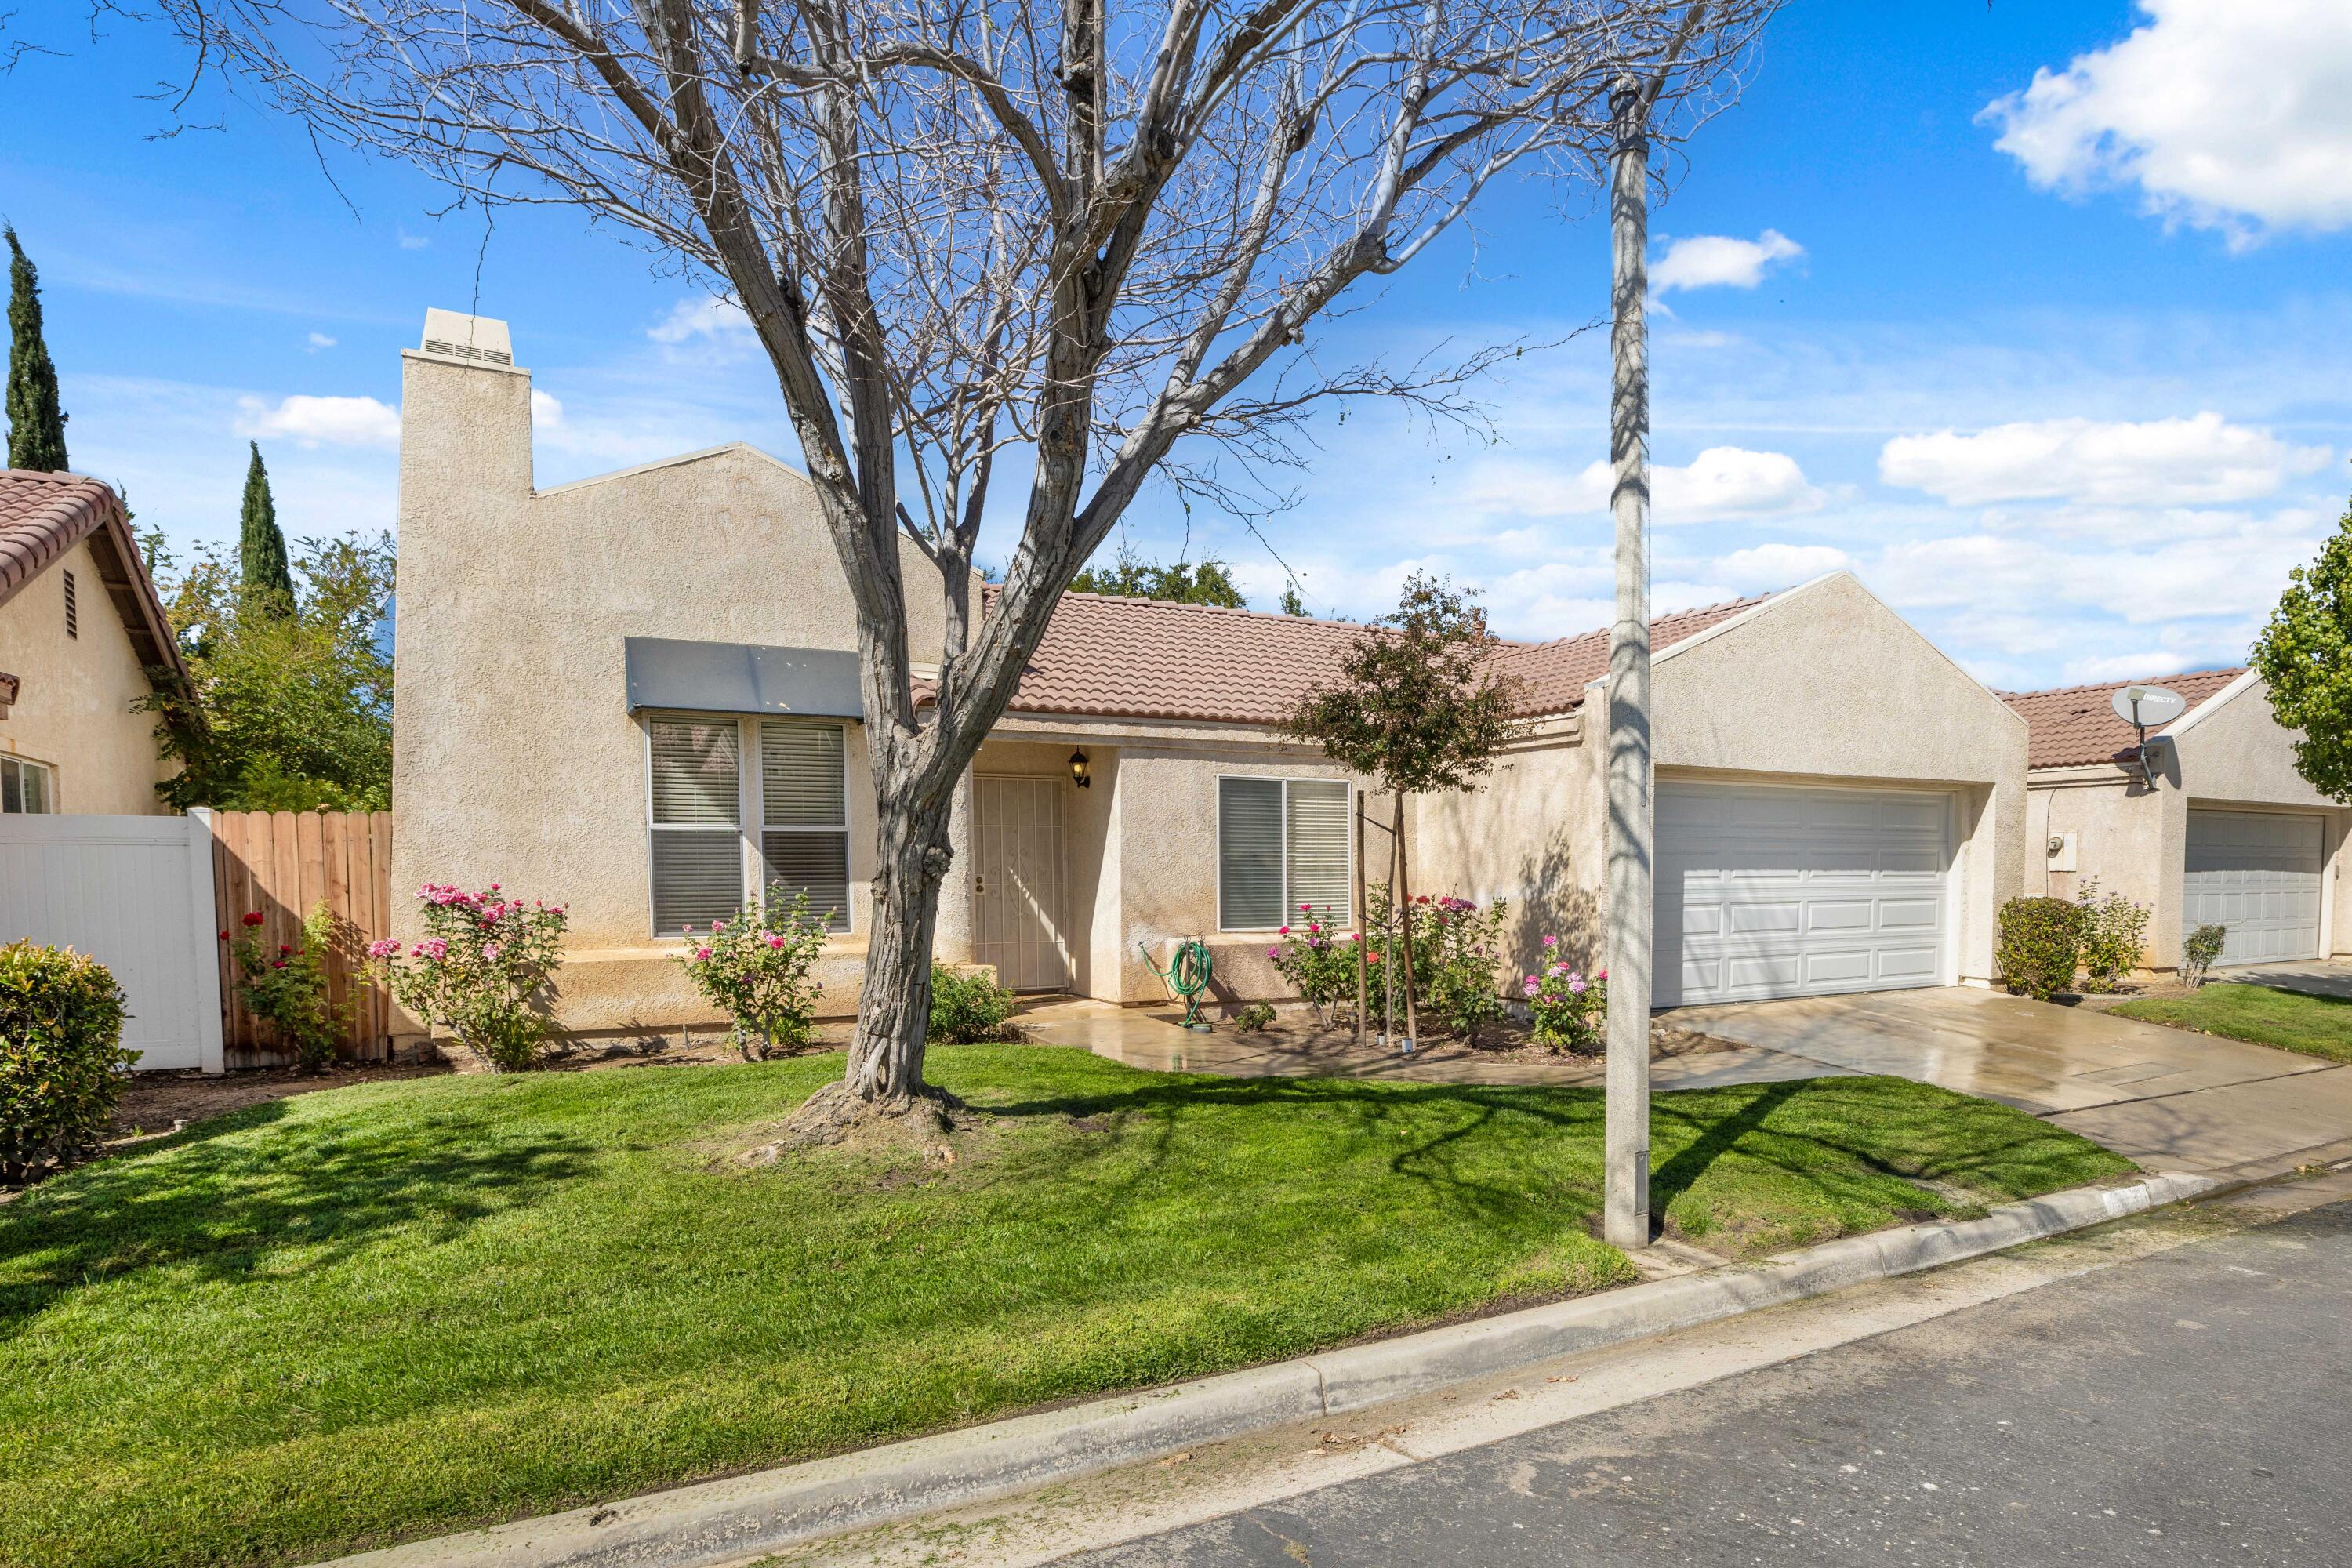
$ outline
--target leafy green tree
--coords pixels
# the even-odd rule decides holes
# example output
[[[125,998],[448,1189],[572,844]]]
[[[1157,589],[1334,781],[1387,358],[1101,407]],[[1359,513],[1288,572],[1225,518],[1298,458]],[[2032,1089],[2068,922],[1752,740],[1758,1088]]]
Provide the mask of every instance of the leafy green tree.
[[[1404,795],[1463,788],[1491,769],[1495,753],[1510,733],[1521,687],[1516,679],[1494,669],[1495,641],[1474,590],[1456,592],[1444,581],[1416,574],[1406,581],[1398,607],[1359,637],[1340,660],[1336,681],[1309,692],[1286,724],[1290,733],[1319,743],[1327,754],[1360,774],[1376,777],[1393,800],[1392,842],[1398,868],[1406,866]],[[1406,1011],[1411,1021],[1413,1006],[1412,930],[1404,921]],[[1400,874],[1397,893],[1410,903],[1410,891]]]
[[[184,772],[158,788],[171,805],[254,810],[371,810],[389,807],[393,668],[379,621],[392,589],[394,552],[391,538],[353,536],[303,541],[290,576],[297,584],[281,608],[274,592],[250,594],[234,563],[217,547],[202,551],[184,574],[163,582],[167,606],[191,679],[152,698],[161,744],[184,763]]]
[[[1303,598],[1296,584],[1292,583],[1285,586],[1279,600],[1279,607],[1282,614],[1297,616],[1305,616],[1307,613]]]
[[[1195,564],[1182,561],[1167,565],[1144,560],[1122,542],[1110,567],[1089,566],[1072,580],[1071,591],[1244,609],[1247,602],[1233,581],[1227,563],[1211,556]]]
[[[250,460],[242,500],[238,552],[242,587],[257,610],[282,618],[294,613],[295,596],[285,537],[276,520],[273,493],[257,442],[250,443]]]
[[[0,226],[10,254],[9,354],[5,406],[9,427],[8,467],[37,471],[63,471],[69,467],[63,430],[68,417],[60,406],[56,370],[45,342],[37,268],[26,254],[12,226]]]
[[[2278,723],[2294,733],[2297,772],[2315,789],[2340,802],[2352,803],[2352,510],[2348,510],[2312,564],[2292,570],[2286,589],[2252,651],[2251,662],[2265,682]]]

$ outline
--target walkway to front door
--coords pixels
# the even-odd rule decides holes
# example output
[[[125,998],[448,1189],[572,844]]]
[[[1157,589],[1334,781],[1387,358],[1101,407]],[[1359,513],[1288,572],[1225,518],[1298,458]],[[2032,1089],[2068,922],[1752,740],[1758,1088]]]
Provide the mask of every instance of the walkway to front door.
[[[1016,991],[1059,991],[1070,984],[1063,835],[1065,780],[1045,776],[981,775],[975,779],[975,946],[979,961],[997,966],[1000,983]]]

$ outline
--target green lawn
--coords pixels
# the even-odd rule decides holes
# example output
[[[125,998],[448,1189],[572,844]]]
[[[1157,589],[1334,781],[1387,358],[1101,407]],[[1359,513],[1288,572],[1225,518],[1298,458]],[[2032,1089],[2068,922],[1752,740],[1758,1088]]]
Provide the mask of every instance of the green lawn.
[[[994,1118],[952,1168],[833,1152],[754,1173],[723,1160],[840,1068],[837,1055],[775,1064],[412,1080],[318,1093],[254,1108],[47,1183],[0,1210],[0,1563],[15,1565],[293,1562],[887,1439],[1052,1400],[1238,1367],[1508,1300],[1590,1290],[1629,1279],[1627,1260],[1587,1231],[1598,1197],[1602,1101],[1597,1090],[1237,1080],[1144,1073],[1064,1048],[987,1047],[935,1050],[932,1077]],[[1685,1233],[1760,1250],[1972,1207],[1958,1192],[1997,1202],[2129,1170],[2119,1156],[2003,1107],[1891,1079],[1836,1079],[1657,1097],[1656,1198]]]
[[[2139,999],[2121,1004],[2111,1010],[2119,1016],[2179,1026],[2338,1061],[2352,1061],[2352,1001],[2245,984],[2210,984],[2185,996]]]

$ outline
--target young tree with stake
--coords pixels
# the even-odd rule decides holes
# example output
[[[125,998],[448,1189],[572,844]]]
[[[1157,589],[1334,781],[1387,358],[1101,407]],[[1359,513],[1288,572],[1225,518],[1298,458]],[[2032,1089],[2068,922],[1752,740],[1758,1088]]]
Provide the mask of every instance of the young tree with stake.
[[[1446,584],[1418,574],[1407,579],[1398,607],[1356,639],[1341,660],[1336,683],[1310,693],[1286,724],[1291,733],[1320,743],[1328,755],[1362,775],[1376,777],[1392,802],[1392,893],[1403,901],[1401,926],[1408,1041],[1415,1037],[1412,907],[1405,870],[1408,854],[1405,796],[1410,794],[1465,788],[1491,769],[1495,752],[1508,735],[1520,686],[1492,668],[1494,644],[1483,609]]]
[[[1327,366],[1308,350],[1308,332],[1360,281],[1392,275],[1429,252],[1498,176],[1538,173],[1590,189],[1608,150],[1608,84],[1631,65],[1666,73],[1659,108],[1678,133],[1736,95],[1749,48],[1776,0],[1145,0],[1127,9],[1073,0],[353,0],[298,12],[284,0],[152,0],[210,60],[223,60],[321,135],[418,163],[474,201],[571,201],[708,278],[743,309],[772,368],[855,604],[878,835],[866,980],[844,1086],[811,1102],[803,1124],[818,1132],[875,1106],[903,1112],[920,1095],[930,952],[954,792],[1038,644],[1058,596],[1150,480],[1217,501],[1249,465],[1297,460],[1290,438],[1323,400],[1384,398],[1441,421],[1475,421],[1467,386],[1512,346],[1491,344],[1444,364]],[[1020,536],[989,614],[974,624],[968,569],[991,500],[1020,517]],[[946,611],[942,647],[909,648],[909,594],[937,594]],[[897,539],[905,533],[938,569],[927,585],[901,581]],[[936,706],[916,712],[910,664],[937,657]],[[1019,494],[992,497],[1002,458]]]

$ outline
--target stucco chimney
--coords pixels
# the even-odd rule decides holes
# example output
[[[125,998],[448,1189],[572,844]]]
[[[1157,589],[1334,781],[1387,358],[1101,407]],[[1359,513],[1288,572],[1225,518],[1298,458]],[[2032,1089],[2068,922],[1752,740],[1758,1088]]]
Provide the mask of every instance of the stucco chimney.
[[[530,379],[513,361],[509,326],[502,321],[431,308],[426,312],[420,348],[404,352],[401,458],[401,520],[404,531],[413,520],[431,522],[423,508],[467,510],[467,498],[527,496],[532,489]]]

